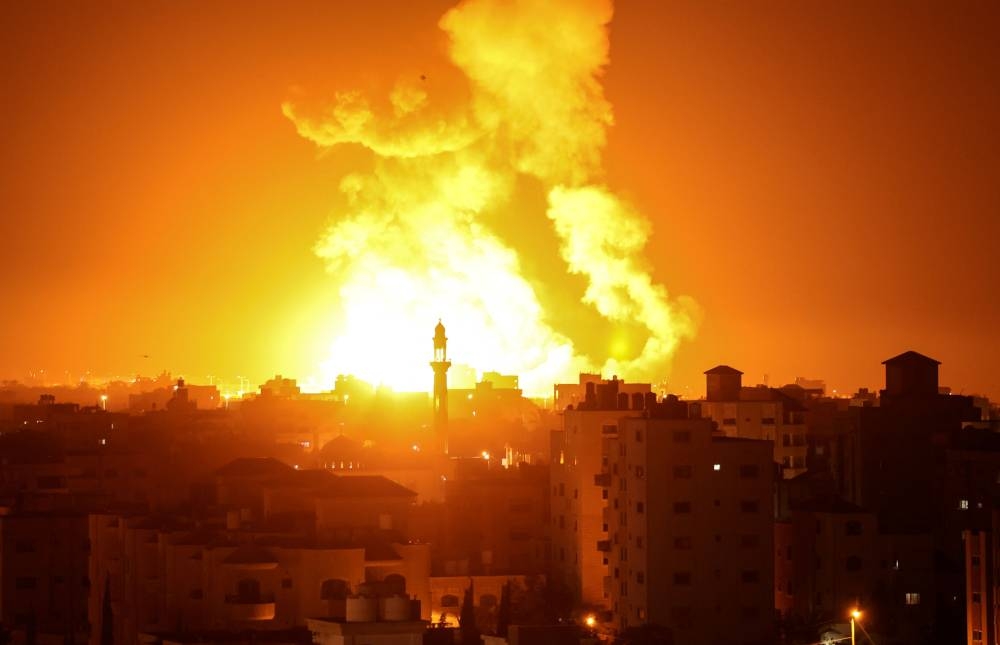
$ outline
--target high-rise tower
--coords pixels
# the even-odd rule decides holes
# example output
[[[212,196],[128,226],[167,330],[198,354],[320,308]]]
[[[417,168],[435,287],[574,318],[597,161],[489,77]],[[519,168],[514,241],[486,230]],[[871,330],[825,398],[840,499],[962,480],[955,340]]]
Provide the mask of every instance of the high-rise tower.
[[[433,339],[433,345],[434,349],[433,360],[430,364],[434,372],[433,405],[433,425],[436,440],[446,455],[448,451],[447,434],[448,413],[447,408],[448,399],[447,378],[447,372],[450,367],[451,363],[447,358],[447,338],[445,334],[445,328],[440,320],[435,328],[435,333]]]

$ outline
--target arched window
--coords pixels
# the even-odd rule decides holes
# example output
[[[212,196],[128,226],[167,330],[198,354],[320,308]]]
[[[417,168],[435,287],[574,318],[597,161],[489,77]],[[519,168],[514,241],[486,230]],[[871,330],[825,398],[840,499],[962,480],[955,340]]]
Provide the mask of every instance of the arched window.
[[[386,590],[386,592],[391,595],[406,595],[406,580],[404,576],[397,574],[390,574],[383,580]]]
[[[442,596],[441,601],[441,606],[444,608],[455,608],[459,607],[459,598],[455,595],[450,594]]]
[[[328,579],[322,582],[321,589],[321,599],[326,600],[341,600],[346,599],[350,591],[348,582],[341,579]]]

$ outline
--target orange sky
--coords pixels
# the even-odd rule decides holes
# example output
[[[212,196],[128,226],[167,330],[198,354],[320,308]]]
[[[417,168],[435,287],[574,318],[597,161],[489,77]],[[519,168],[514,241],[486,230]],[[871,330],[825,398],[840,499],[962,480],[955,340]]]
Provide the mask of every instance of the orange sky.
[[[703,370],[723,361],[746,371],[748,382],[783,383],[799,375],[825,378],[834,389],[881,385],[880,360],[913,348],[943,360],[942,380],[956,388],[1000,396],[996,243],[1000,235],[1000,14],[991,3],[847,3],[629,2],[616,6],[605,90],[616,114],[605,157],[609,183],[655,223],[648,251],[656,278],[674,294],[692,295],[705,311],[698,337],[680,347],[670,381],[675,391],[701,393]],[[168,369],[201,382],[211,375],[303,375],[324,357],[331,337],[324,324],[337,301],[313,248],[330,214],[337,182],[345,172],[371,165],[370,153],[346,146],[321,155],[281,113],[281,102],[300,92],[321,98],[346,87],[380,86],[406,72],[449,78],[444,36],[435,25],[450,2],[402,3],[383,1],[333,7],[326,3],[159,2],[102,6],[71,2],[5,3],[0,9],[0,69],[6,85],[0,112],[5,134],[0,168],[0,272],[3,276],[0,377],[22,377],[26,372],[120,374]]]

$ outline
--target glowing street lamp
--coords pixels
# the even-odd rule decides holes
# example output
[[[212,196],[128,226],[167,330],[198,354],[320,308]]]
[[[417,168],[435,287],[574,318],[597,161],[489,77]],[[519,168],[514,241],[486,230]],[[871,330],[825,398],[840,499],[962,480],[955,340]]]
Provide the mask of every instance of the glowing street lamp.
[[[589,614],[584,618],[585,625],[589,628],[593,629],[596,624],[596,618],[594,614]]]
[[[851,625],[851,644],[855,645],[855,621],[860,619],[861,615],[861,611],[856,608],[851,611],[850,615]]]
[[[100,396],[101,406],[104,411],[107,411],[107,407],[108,395],[106,394],[101,394]]]

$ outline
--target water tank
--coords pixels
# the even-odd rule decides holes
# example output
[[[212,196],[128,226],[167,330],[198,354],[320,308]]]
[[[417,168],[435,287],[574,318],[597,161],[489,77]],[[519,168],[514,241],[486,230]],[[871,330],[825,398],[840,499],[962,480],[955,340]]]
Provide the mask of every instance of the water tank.
[[[408,597],[400,595],[395,595],[384,598],[383,619],[387,621],[405,621],[410,620],[411,614],[410,615],[411,603]]]
[[[346,598],[346,607],[345,618],[347,622],[375,622],[377,618],[377,609],[378,603],[375,597],[355,596]]]

